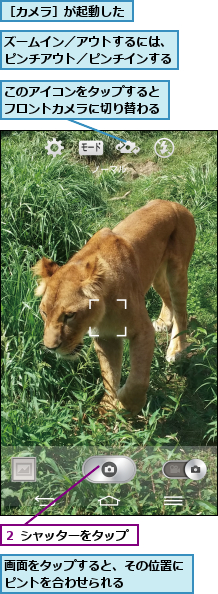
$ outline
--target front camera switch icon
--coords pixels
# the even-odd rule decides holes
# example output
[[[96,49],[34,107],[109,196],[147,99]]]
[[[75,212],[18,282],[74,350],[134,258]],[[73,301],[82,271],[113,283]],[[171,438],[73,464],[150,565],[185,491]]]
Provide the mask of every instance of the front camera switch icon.
[[[140,150],[140,148],[136,146],[134,142],[126,141],[126,143],[122,143],[117,144],[115,148],[121,152],[119,153],[132,153],[137,154]]]

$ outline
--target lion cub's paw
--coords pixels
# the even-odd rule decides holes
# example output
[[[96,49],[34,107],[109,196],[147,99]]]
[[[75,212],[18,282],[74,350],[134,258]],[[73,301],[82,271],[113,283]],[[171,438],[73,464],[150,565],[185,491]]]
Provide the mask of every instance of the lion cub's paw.
[[[181,349],[181,350],[173,352],[170,348],[168,350],[166,356],[166,360],[170,363],[172,363],[178,360],[182,357],[186,355],[186,348],[189,346],[187,342]]]
[[[116,406],[117,402],[113,397],[108,395],[109,394],[105,394],[101,400],[99,407],[99,412],[102,416],[108,413],[112,413],[116,411],[117,407]]]
[[[126,386],[124,385],[123,387],[118,390],[118,394],[117,395],[119,400],[119,404],[122,405],[122,410],[123,408],[126,415],[126,416],[130,416],[133,417],[139,414],[139,413],[143,407],[146,398],[144,394],[142,399],[141,399],[139,394],[137,394],[137,389],[136,392],[136,396],[138,396],[138,401],[137,398],[133,398],[133,393],[132,395],[126,390]]]
[[[171,322],[167,323],[162,320],[160,318],[154,321],[153,322],[153,326],[156,332],[170,332],[172,328],[172,324]]]
[[[182,352],[177,352],[170,355],[171,354],[167,355],[169,354],[166,355],[166,360],[170,363],[172,363],[181,358],[182,354]]]

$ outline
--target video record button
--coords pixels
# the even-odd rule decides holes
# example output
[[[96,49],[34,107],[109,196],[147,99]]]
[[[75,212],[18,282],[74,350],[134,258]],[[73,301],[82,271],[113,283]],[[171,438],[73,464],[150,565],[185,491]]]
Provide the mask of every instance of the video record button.
[[[186,463],[187,465],[187,460],[171,460],[167,462],[163,466],[162,470],[163,474],[168,478],[173,479],[182,479],[187,478],[185,471]]]
[[[99,465],[100,467],[92,474],[85,479],[92,483],[125,483],[131,481],[134,477],[136,473],[136,466],[132,459],[126,456],[120,456],[116,455],[108,456],[100,456],[93,456],[87,459],[84,463],[82,468],[83,476],[87,474],[94,468]]]

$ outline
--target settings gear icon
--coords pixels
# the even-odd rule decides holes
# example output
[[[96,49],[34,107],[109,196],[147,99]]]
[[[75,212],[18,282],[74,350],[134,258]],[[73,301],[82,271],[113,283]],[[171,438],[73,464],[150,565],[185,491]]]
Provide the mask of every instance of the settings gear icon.
[[[64,146],[61,145],[61,141],[56,141],[56,140],[54,137],[53,140],[48,142],[47,146],[45,146],[46,151],[47,149],[47,154],[50,155],[54,156],[52,157],[55,158],[56,156],[57,155],[61,155],[61,151],[64,150]],[[58,149],[55,151],[51,150],[51,146],[53,145],[57,145]]]

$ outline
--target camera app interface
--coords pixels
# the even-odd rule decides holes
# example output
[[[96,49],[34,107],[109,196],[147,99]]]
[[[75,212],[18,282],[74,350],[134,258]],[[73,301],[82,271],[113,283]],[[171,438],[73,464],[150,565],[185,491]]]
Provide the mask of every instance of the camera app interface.
[[[2,441],[2,516],[35,516],[43,507],[47,516],[120,515],[134,516],[157,515],[216,515],[216,133],[212,131],[109,131],[103,135],[94,131],[23,131],[2,131],[1,141],[2,159],[2,397],[3,420]]]

